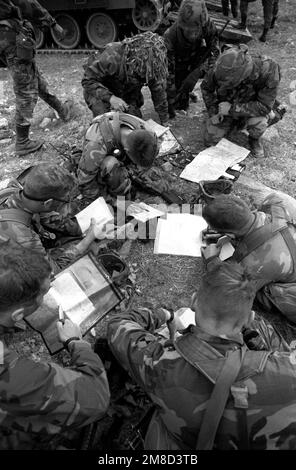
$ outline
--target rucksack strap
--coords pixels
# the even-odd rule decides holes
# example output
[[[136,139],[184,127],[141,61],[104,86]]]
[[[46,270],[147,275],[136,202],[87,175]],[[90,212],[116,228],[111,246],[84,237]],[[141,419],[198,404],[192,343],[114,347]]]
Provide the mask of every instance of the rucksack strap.
[[[112,120],[108,115],[100,118],[95,118],[94,122],[98,122],[99,128],[106,147],[108,154],[112,154],[116,147],[121,149],[120,136],[120,126],[119,113],[112,113]],[[111,121],[113,121],[113,125],[112,126]]]
[[[22,224],[30,228],[32,219],[32,215],[26,212],[16,208],[10,208],[8,209],[0,209],[0,225],[2,221],[3,222],[14,222]]]
[[[252,252],[268,241],[274,237],[277,233],[285,231],[288,227],[286,220],[276,220],[263,226],[262,226],[252,232],[243,239],[238,245],[233,255],[233,259],[239,263]]]
[[[243,345],[243,348],[232,351],[226,359],[225,363],[217,380],[210,398],[207,405],[202,422],[197,441],[196,450],[210,450],[213,448],[215,437],[229,397],[231,387],[235,381],[241,368],[247,347]]]

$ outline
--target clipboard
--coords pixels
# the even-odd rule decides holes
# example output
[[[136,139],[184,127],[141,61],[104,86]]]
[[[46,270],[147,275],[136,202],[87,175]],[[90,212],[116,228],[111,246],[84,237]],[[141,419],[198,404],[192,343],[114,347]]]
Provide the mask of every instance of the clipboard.
[[[79,258],[56,276],[51,284],[51,288],[44,298],[44,303],[39,309],[29,316],[25,318],[25,322],[34,330],[40,334],[50,354],[55,355],[63,350],[63,344],[59,341],[56,323],[59,319],[59,305],[63,306],[65,317],[70,319],[80,325],[83,337],[114,308],[123,300],[124,296],[112,280],[109,274],[99,260],[96,259],[92,253],[90,253]]]

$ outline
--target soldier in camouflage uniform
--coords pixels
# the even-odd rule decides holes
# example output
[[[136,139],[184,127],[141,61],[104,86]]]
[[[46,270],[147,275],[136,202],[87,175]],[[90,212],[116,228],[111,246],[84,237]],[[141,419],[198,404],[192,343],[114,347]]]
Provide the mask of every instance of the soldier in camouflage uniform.
[[[145,84],[149,87],[156,112],[158,113],[161,123],[165,124],[168,119],[168,107],[166,93],[167,75],[168,75],[166,50],[163,39],[157,34],[147,32],[122,41],[108,44],[98,58],[88,64],[85,68],[85,72],[82,82],[85,100],[94,117],[112,110],[130,113],[142,118],[140,109],[144,102],[141,89]]]
[[[193,302],[196,325],[191,325],[172,343],[155,331],[167,321],[171,331],[181,328],[177,311],[174,315],[164,310],[155,314],[146,309],[111,315],[108,326],[108,338],[111,349],[118,361],[147,393],[156,406],[145,440],[145,450],[182,450],[205,449],[203,445],[195,446],[203,425],[207,424],[211,432],[212,417],[207,416],[207,422],[203,423],[214,386],[229,358],[236,356],[237,376],[233,380],[224,409],[214,439],[213,448],[219,450],[252,449],[295,449],[296,396],[295,354],[264,320],[253,321],[254,316],[251,310],[255,290],[253,282],[240,265],[222,263],[213,265],[212,271],[204,276],[199,292]],[[250,329],[254,330],[257,341],[249,343]],[[242,334],[247,329],[247,338]]]
[[[21,245],[42,255],[49,260],[54,272],[58,272],[86,252],[97,236],[101,236],[96,225],[92,224],[85,238],[63,250],[57,260],[53,253],[48,253],[42,243],[40,236],[48,234],[52,235],[52,231],[71,237],[82,238],[81,230],[75,218],[68,215],[61,215],[60,210],[71,203],[71,194],[76,188],[75,180],[69,172],[56,164],[39,164],[34,167],[26,177],[23,190],[16,190],[0,207],[0,234],[17,242]]]
[[[296,228],[295,224],[296,218],[296,200],[282,192],[271,192],[259,206],[257,211],[253,212],[244,201],[235,196],[225,195],[218,196],[203,207],[203,216],[211,228],[220,233],[229,233],[235,236],[233,244],[236,249],[232,259],[236,259],[251,271],[256,280],[257,294],[256,298],[262,308],[266,311],[279,311],[291,321],[296,323]]]
[[[279,0],[262,0],[263,11],[264,19],[264,25],[262,34],[259,39],[262,42],[266,42],[267,36],[269,29],[273,29],[278,16],[279,4]],[[239,28],[242,29],[246,29],[247,25],[248,4],[256,0],[241,0],[240,3],[241,23],[240,21]]]
[[[161,181],[161,176],[156,168],[152,167],[154,160],[158,153],[158,140],[156,134],[150,131],[146,122],[137,117],[123,113],[111,112],[95,118],[86,134],[82,154],[78,167],[78,181],[81,192],[86,199],[93,200],[100,195],[112,201],[112,198],[121,195],[129,199],[132,185],[132,176],[136,174],[146,180],[152,180],[160,188],[167,189],[165,182]]]
[[[218,41],[218,34],[215,26],[209,17],[204,0],[183,0],[179,10],[177,21],[165,32],[164,37],[168,52],[169,69],[168,88],[168,93],[169,111],[170,117],[175,117],[174,109],[187,109],[189,105],[189,95],[194,99],[193,90],[199,78],[203,78],[210,65],[219,54]]]
[[[43,141],[33,141],[29,139],[30,126],[32,121],[34,109],[38,100],[38,96],[58,112],[60,118],[65,121],[69,120],[71,103],[70,101],[62,104],[58,98],[49,92],[47,84],[40,72],[35,61],[36,47],[34,37],[34,31],[32,25],[42,29],[51,27],[55,30],[56,34],[63,35],[63,30],[43,7],[35,0],[0,0],[0,54],[7,66],[12,76],[15,96],[16,98],[16,152],[20,157],[36,151],[43,145]]]
[[[261,138],[274,114],[272,110],[275,106],[280,78],[280,66],[270,58],[264,57],[251,57],[246,45],[240,45],[239,48],[227,48],[218,59],[215,65],[207,74],[201,85],[202,95],[210,117],[206,120],[205,139],[206,145],[215,145],[223,137],[228,135],[236,126],[239,130],[245,126],[249,134],[249,142],[252,154],[256,158],[264,158],[264,151]]]
[[[43,298],[50,286],[50,266],[42,255],[21,246],[10,240],[6,241],[1,238],[0,251],[0,325],[1,330],[0,337],[0,450],[51,450],[57,447],[61,439],[68,438],[68,434],[102,418],[107,410],[110,396],[107,378],[103,365],[98,355],[93,352],[89,343],[82,339],[79,327],[67,319],[64,324],[57,322],[58,333],[60,341],[65,344],[71,356],[71,368],[64,368],[55,363],[38,362],[23,356],[19,357],[14,349],[8,349],[4,339],[5,332],[14,327],[15,323],[34,312],[41,305]]]

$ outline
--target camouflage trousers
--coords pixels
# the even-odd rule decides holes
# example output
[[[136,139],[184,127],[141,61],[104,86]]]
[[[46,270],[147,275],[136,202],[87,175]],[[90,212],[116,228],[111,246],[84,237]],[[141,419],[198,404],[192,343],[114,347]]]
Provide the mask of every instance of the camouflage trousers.
[[[230,2],[232,15],[235,19],[237,17],[238,11],[238,0],[221,0],[222,6],[222,11],[225,16],[228,16],[229,12],[229,4]]]
[[[84,98],[86,103],[88,107],[92,112],[94,117],[101,115],[108,112],[112,111],[110,103],[102,100],[99,95],[99,92],[96,90],[89,90],[84,87]],[[117,96],[124,100],[129,106],[127,113],[137,116],[137,117],[142,118],[142,114],[140,109],[144,103],[144,99],[141,90],[137,89],[131,93],[127,93],[122,96],[122,95],[114,93]]]
[[[277,18],[278,14],[279,6],[279,0],[262,0],[263,11],[264,19],[264,28],[269,29],[273,18]],[[241,16],[247,16],[249,2],[255,0],[241,0],[240,4],[240,8]]]
[[[47,83],[38,68],[34,59],[27,61],[22,60],[17,57],[16,46],[16,33],[11,29],[4,27],[0,27],[0,54],[4,57],[13,80],[13,86],[16,102],[16,124],[25,126],[31,124],[33,113],[39,97],[52,107],[56,108],[59,103],[56,97],[49,92]]]
[[[250,137],[257,139],[261,137],[264,133],[268,126],[268,117],[262,116],[243,119],[238,120],[228,116],[226,116],[221,123],[217,124],[213,124],[212,119],[208,118],[205,123],[204,136],[204,141],[207,146],[216,145],[223,137],[227,137],[227,136],[236,126],[239,130],[245,128],[248,132]]]

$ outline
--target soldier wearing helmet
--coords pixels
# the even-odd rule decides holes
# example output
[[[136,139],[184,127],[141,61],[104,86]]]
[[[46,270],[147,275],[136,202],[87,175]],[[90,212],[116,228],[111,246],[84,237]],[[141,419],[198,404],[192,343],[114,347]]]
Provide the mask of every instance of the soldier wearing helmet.
[[[140,89],[145,85],[149,86],[154,106],[162,124],[166,123],[168,119],[168,108],[166,92],[166,86],[168,70],[166,48],[162,37],[152,32],[147,32],[124,40],[120,42],[110,43],[98,57],[88,63],[85,67],[85,72],[82,82],[85,100],[94,117],[113,110],[136,115],[142,117],[140,108],[145,103]]]
[[[86,252],[93,241],[102,236],[99,227],[92,223],[85,237],[78,243],[63,250],[62,255],[57,259],[49,254],[42,242],[41,237],[45,229],[50,229],[54,239],[53,231],[62,232],[64,236],[82,237],[81,230],[75,218],[68,215],[62,215],[62,208],[71,202],[72,196],[76,188],[75,178],[65,169],[57,164],[47,163],[42,163],[33,167],[26,176],[22,189],[17,189],[0,207],[0,231],[5,237],[15,241],[20,245],[44,256],[49,261],[54,272],[58,272]]]
[[[165,32],[164,37],[168,52],[169,69],[168,90],[168,97],[170,117],[174,117],[174,109],[187,109],[189,105],[189,97],[195,98],[192,92],[197,81],[204,76],[210,64],[219,54],[217,29],[209,17],[204,0],[183,0],[180,7],[177,21]]]
[[[78,167],[78,180],[81,192],[86,199],[92,200],[101,195],[110,199],[119,195],[123,195],[129,198],[131,187],[130,171],[144,172],[146,177],[150,177],[148,172],[153,171],[152,166],[159,149],[157,135],[150,131],[145,121],[137,117],[124,113],[110,112],[94,119],[86,134],[81,158]]]
[[[247,46],[241,44],[238,48],[230,47],[221,54],[215,65],[207,74],[201,85],[202,95],[210,117],[206,120],[205,141],[206,145],[215,145],[223,137],[227,136],[235,127],[239,129],[246,128],[249,134],[249,142],[253,157],[258,158],[265,157],[261,138],[267,127],[271,122],[274,116],[272,111],[276,104],[276,100],[280,78],[280,66],[269,57],[253,57],[249,54]]]

